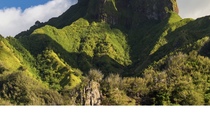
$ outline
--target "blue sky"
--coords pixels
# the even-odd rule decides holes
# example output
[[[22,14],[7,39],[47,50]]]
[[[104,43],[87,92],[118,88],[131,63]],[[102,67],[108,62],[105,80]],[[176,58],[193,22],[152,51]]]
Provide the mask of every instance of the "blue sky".
[[[0,0],[0,9],[14,7],[21,7],[22,10],[23,8],[23,10],[29,7],[38,5],[46,3],[51,0]]]
[[[35,21],[40,20],[38,21],[44,22],[48,21],[50,18],[59,16],[60,15],[64,12],[72,5],[78,2],[76,1],[78,0],[0,0],[0,34],[6,37],[7,36],[14,36],[22,31],[28,30],[32,25],[34,25]],[[194,19],[208,15],[210,15],[210,0],[177,0],[177,1],[179,8],[180,13],[178,14],[183,18],[194,18]]]

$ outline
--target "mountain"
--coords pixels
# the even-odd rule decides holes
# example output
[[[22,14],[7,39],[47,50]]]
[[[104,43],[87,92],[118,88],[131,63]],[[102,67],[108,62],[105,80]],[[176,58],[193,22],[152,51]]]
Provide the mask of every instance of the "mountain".
[[[51,19],[47,22],[42,23],[38,21],[28,30],[20,33],[14,37],[10,37],[4,38],[0,37],[0,98],[2,106],[10,104],[15,105],[210,105],[209,83],[210,71],[209,37],[210,35],[209,16],[194,20],[189,18],[183,19],[178,15],[179,11],[176,0],[78,0],[78,3],[72,6],[65,12],[58,17]]]
[[[19,34],[15,37],[18,37],[22,35],[26,35],[31,33],[36,29],[43,26],[48,25],[55,26],[53,27],[59,28],[59,29],[69,25],[80,18],[84,18],[90,22],[95,21],[104,21],[113,26],[119,26],[123,25],[124,26],[120,28],[126,27],[126,28],[134,26],[139,23],[142,22],[150,20],[162,20],[166,18],[170,15],[170,12],[174,12],[177,13],[179,12],[176,0],[161,0],[163,1],[157,0],[104,0],[78,0],[78,4],[71,6],[68,10],[58,17],[50,19],[48,22],[42,23],[39,22],[38,24],[31,27],[29,31],[26,31]]]
[[[50,19],[49,22],[41,23],[37,26],[37,25],[32,26],[30,30],[19,34],[16,36],[24,45],[28,49],[36,49],[31,51],[35,54],[37,54],[45,49],[47,44],[41,41],[39,45],[44,45],[45,47],[30,47],[36,45],[31,39],[29,43],[26,36],[28,36],[41,35],[49,37],[49,43],[57,43],[63,47],[66,50],[71,53],[78,53],[70,56],[69,57],[66,53],[64,58],[67,62],[78,68],[78,67],[84,71],[88,71],[90,67],[96,67],[103,64],[104,68],[99,68],[104,72],[108,72],[121,73],[125,71],[126,67],[132,64],[131,62],[139,59],[131,60],[132,55],[137,55],[135,54],[129,55],[130,52],[135,45],[130,45],[135,41],[129,41],[135,38],[140,38],[138,37],[130,37],[134,31],[132,30],[139,30],[139,26],[148,25],[144,28],[149,28],[162,22],[166,23],[171,14],[177,14],[178,10],[177,5],[175,1],[168,1],[168,0],[160,2],[148,1],[141,0],[137,1],[126,1],[128,0],[120,1],[110,0],[106,1],[102,0],[79,0],[77,4],[73,6],[59,17]],[[56,51],[63,54],[64,50],[56,48],[59,46],[50,46],[55,47],[54,51]],[[81,63],[78,62],[76,58],[81,58],[82,56]],[[81,64],[86,64],[87,68],[82,68]],[[26,37],[20,38],[22,34]],[[66,59],[73,57],[72,59],[68,60]],[[73,30],[78,31],[73,33]],[[34,51],[39,52],[34,53]],[[83,54],[81,57],[81,52]]]

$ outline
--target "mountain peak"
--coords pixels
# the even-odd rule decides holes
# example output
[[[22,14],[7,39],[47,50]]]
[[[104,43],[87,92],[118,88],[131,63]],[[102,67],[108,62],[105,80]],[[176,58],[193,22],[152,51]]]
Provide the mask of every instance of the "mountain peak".
[[[150,20],[160,21],[165,19],[169,17],[171,12],[174,12],[178,14],[179,11],[176,0],[78,0],[78,3],[72,6],[65,12],[61,15],[59,17],[50,19],[49,21],[38,26],[32,26],[29,31],[25,31],[17,35],[16,37],[18,37],[22,35],[27,35],[31,33],[36,29],[43,26],[48,25],[54,26],[57,28],[62,28],[81,18],[84,18],[91,22],[92,21],[105,22],[111,25],[118,26],[128,29],[133,26],[135,26],[139,24],[140,23]]]
[[[137,23],[136,20],[140,21],[151,20],[162,20],[168,17],[171,11],[172,12],[178,13],[179,11],[177,5],[176,0],[89,0],[87,13],[86,16],[87,18],[96,20],[100,21],[104,21],[113,25],[118,24],[122,25],[120,24],[124,23],[126,25],[130,25],[134,23]]]

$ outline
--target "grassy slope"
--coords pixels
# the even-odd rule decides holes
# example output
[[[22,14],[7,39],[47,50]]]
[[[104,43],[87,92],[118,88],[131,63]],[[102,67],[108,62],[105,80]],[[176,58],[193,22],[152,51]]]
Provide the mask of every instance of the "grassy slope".
[[[75,73],[77,72],[76,70],[71,68],[68,64],[64,62],[64,60],[59,57],[58,56],[53,50],[47,50],[42,53],[43,54],[38,55],[37,59],[38,61],[38,68],[36,68],[40,71],[40,75],[42,80],[43,81],[48,84],[50,88],[57,90],[60,90],[65,87],[65,89],[71,89],[75,87],[81,82],[80,77],[81,79],[81,74]]]
[[[97,61],[101,63],[101,59],[104,59],[106,64],[111,65],[110,73],[112,71],[116,72],[115,69],[119,72],[118,66],[126,66],[132,63],[131,62],[129,56],[129,47],[127,44],[127,39],[126,35],[121,32],[120,30],[116,29],[111,29],[109,25],[105,23],[100,23],[92,22],[91,24],[86,20],[82,18],[74,22],[69,26],[67,26],[61,29],[57,29],[54,27],[47,25],[34,31],[29,37],[21,38],[19,39],[28,50],[35,55],[41,53],[47,47],[53,49],[57,53],[61,54],[61,55],[68,64],[78,68],[83,67],[87,67],[86,70],[90,69],[92,67],[97,67]],[[85,55],[87,60],[82,60],[80,61],[85,61],[86,65],[83,64],[79,65],[78,61],[73,59],[78,59],[78,56],[82,56],[80,55]],[[35,45],[41,45],[38,47]],[[62,54],[65,51],[66,54]],[[105,66],[104,69],[108,69]],[[84,57],[80,58],[84,59]]]
[[[173,13],[172,13],[170,17],[167,19],[159,23],[151,22],[147,22],[139,27],[140,26],[135,27],[130,31],[129,36],[129,43],[132,48],[130,49],[132,50],[130,54],[134,64],[135,72],[134,74],[138,72],[138,74],[146,67],[152,63],[152,62],[157,61],[164,56],[175,50],[175,48],[173,48],[169,47],[172,41],[177,39],[175,37],[169,38],[168,37],[169,35],[173,35],[174,32],[178,29],[187,25],[190,21],[191,23],[192,19],[181,19],[177,14]],[[138,33],[138,32],[142,32],[143,33]]]
[[[1,46],[0,50],[1,54],[0,55],[0,60],[2,64],[7,68],[5,69],[8,69],[12,71],[13,71],[17,70],[20,66],[21,64],[19,59],[14,55],[13,50],[10,49],[7,44],[8,44],[8,42],[4,40],[5,41],[0,41],[0,48]]]
[[[116,72],[121,73],[125,71],[130,75],[140,75],[143,70],[151,64],[174,51],[182,49],[184,52],[187,45],[192,44],[191,46],[198,40],[204,38],[208,32],[208,27],[205,27],[205,22],[206,24],[208,18],[204,18],[196,20],[190,19],[181,19],[176,13],[171,13],[170,17],[160,22],[150,21],[141,23],[138,25],[132,27],[128,34],[122,32],[118,29],[111,29],[109,25],[105,23],[100,23],[94,22],[90,23],[86,20],[82,18],[74,22],[70,25],[60,29],[47,25],[34,31],[29,37],[24,38],[20,39],[21,43],[33,53],[37,54],[42,52],[47,47],[54,48],[53,50],[61,55],[61,56],[67,63],[76,68],[80,68],[82,71],[86,71],[93,67],[96,67],[103,70],[103,72]],[[43,47],[38,47],[35,45],[43,45]],[[127,70],[123,67],[128,66]],[[30,40],[32,42],[26,42]],[[46,40],[42,42],[40,40]],[[58,49],[57,45],[60,46]],[[190,48],[188,46],[188,51]],[[77,60],[80,59],[80,62]]]
[[[6,39],[2,37],[0,40],[0,92],[1,90],[0,97],[1,102],[0,105],[11,105],[9,104],[16,105],[23,105],[27,104],[32,105],[45,105],[64,104],[61,96],[56,90],[60,90],[64,88],[69,90],[77,86],[81,82],[80,77],[81,77],[81,73],[79,70],[73,69],[71,67],[58,57],[58,55],[52,51],[45,52],[44,54],[39,56],[44,56],[43,61],[39,61],[39,59],[35,60],[33,56],[15,39],[11,37],[6,38]],[[49,70],[49,67],[54,76],[55,77],[50,77],[52,81],[45,82],[44,78],[47,77],[42,77],[41,73],[48,73],[43,70]],[[45,61],[52,61],[47,66],[47,68],[43,67],[48,63]],[[60,78],[58,82],[54,82],[59,78]],[[44,68],[44,69],[40,70],[40,68]],[[55,84],[47,85],[51,83]],[[39,66],[41,62],[41,67]]]
[[[39,78],[37,71],[34,64],[35,60],[31,55],[16,39],[9,37],[5,39],[1,39],[0,43],[1,47],[0,52],[1,52],[0,57],[0,61],[3,66],[9,71],[7,72],[14,72],[20,70],[26,71],[29,74],[35,78]]]
[[[142,70],[143,70],[147,67],[152,63],[158,61],[162,58],[172,53],[181,51],[185,53],[189,53],[190,51],[195,50],[203,55],[209,56],[209,54],[204,54],[208,52],[208,46],[210,33],[208,32],[210,31],[209,24],[209,17],[204,17],[196,20],[190,19],[182,19],[176,14],[172,14],[169,20],[164,21],[156,25],[150,29],[143,33],[145,35],[135,35],[139,30],[137,32],[133,31],[130,36],[132,40],[130,42],[132,49],[131,48],[132,51],[131,56],[133,56],[133,62],[138,64],[131,66],[137,71],[133,74],[139,74],[140,76]]]
[[[44,102],[42,99],[44,95],[42,95],[43,92],[47,93],[51,93],[47,86],[43,84],[39,78],[38,74],[35,68],[34,67],[34,59],[26,49],[22,47],[20,43],[15,39],[10,37],[6,38],[8,39],[2,38],[0,40],[0,64],[1,70],[4,69],[0,74],[0,88],[1,92],[0,95],[1,101],[1,105],[12,105],[16,104],[20,105],[25,104],[45,104],[48,102]]]

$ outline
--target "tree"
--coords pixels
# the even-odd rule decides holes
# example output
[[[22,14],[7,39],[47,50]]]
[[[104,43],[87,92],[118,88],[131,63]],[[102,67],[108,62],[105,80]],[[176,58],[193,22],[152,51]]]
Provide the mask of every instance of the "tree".
[[[103,79],[104,76],[100,70],[92,69],[88,72],[87,78],[89,78],[89,79],[94,81],[99,82]]]

